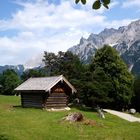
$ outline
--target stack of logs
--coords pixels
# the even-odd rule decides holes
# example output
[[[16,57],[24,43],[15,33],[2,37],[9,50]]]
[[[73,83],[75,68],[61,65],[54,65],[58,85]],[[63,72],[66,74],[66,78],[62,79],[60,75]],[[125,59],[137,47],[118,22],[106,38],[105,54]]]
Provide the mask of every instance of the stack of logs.
[[[67,107],[67,97],[65,93],[51,93],[51,94],[48,98],[46,103],[45,108],[49,109],[53,108],[56,109],[63,108]]]

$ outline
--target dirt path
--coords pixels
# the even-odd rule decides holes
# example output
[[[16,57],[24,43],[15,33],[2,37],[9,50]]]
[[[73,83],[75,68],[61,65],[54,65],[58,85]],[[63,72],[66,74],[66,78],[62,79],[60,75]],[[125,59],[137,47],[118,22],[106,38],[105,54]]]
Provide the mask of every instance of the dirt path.
[[[103,109],[104,111],[117,116],[130,122],[140,122],[140,118],[135,117],[129,114],[128,114],[121,112],[113,110],[107,109]]]

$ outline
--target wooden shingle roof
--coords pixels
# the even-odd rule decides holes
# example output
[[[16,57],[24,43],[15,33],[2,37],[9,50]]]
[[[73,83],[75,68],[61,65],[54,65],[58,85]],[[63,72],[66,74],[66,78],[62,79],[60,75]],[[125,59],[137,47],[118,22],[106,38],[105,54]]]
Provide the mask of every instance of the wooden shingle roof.
[[[37,91],[41,90],[42,91],[46,91],[46,92],[48,91],[55,85],[60,81],[64,81],[72,90],[72,92],[76,92],[76,90],[66,78],[62,75],[58,76],[47,77],[35,78],[30,78],[16,88],[15,91],[33,91],[37,90]]]

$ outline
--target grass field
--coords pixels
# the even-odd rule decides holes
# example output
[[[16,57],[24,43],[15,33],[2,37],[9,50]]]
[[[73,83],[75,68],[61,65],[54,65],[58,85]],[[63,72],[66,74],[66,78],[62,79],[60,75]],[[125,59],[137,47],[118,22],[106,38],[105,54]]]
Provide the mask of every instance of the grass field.
[[[140,118],[140,113],[137,113],[133,116]]]
[[[43,110],[30,108],[12,107],[20,105],[20,97],[10,96],[0,96],[0,140],[140,140],[140,123],[131,123],[109,114],[105,114],[106,118],[107,119],[102,119],[98,118],[96,112],[88,111],[84,111],[76,109],[73,108],[71,111],[54,112],[50,112]],[[90,119],[96,121],[98,125],[94,126],[89,125],[85,125],[81,123],[72,123],[61,121],[62,118],[70,112],[80,112],[88,119]]]

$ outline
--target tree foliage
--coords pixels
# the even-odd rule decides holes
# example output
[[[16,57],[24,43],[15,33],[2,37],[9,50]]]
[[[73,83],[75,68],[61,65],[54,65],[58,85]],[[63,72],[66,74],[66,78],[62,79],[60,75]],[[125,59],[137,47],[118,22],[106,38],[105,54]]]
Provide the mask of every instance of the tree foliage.
[[[111,100],[111,106],[112,104],[114,108],[115,107],[119,109],[128,105],[130,102],[133,95],[133,78],[131,74],[128,70],[127,67],[116,51],[116,50],[109,46],[105,45],[104,47],[98,50],[96,54],[90,67],[90,69],[93,73],[94,76],[98,76],[93,79],[98,80],[101,86],[97,86],[101,89],[102,86],[104,86],[105,96],[109,97],[110,102]],[[97,92],[97,93],[100,97],[101,92]],[[93,95],[94,97],[94,94]]]
[[[139,111],[140,113],[140,76],[136,78],[134,82],[134,88],[135,96],[133,98],[132,103],[133,107],[135,107],[137,111]]]
[[[35,77],[41,77],[45,76],[45,73],[40,69],[41,70],[30,69],[25,71],[24,71],[22,75],[21,74],[21,79],[24,81],[28,79],[28,78]]]
[[[110,0],[94,0],[92,5],[92,9],[96,9],[94,10],[100,9],[101,6],[103,6],[108,9],[109,8]],[[87,0],[75,0],[75,2],[77,5],[80,1],[84,6],[86,4]]]
[[[57,55],[56,57],[55,53],[49,53],[45,51],[44,54],[44,59],[43,60],[45,64],[45,67],[47,70],[48,75],[52,75],[52,74],[57,66]]]
[[[82,70],[82,64],[77,56],[73,54],[70,52],[65,52],[65,53],[60,51],[56,56],[54,53],[50,53],[46,52],[44,53],[44,57],[43,61],[45,62],[45,67],[48,74],[49,75],[57,75],[62,74],[66,76],[66,77],[71,79],[72,78],[77,77],[78,79],[79,75],[79,74]]]
[[[6,95],[14,95],[15,94],[14,90],[20,83],[21,82],[20,79],[14,70],[9,70],[9,69],[5,71],[4,71],[2,75],[0,77],[1,90],[1,94]]]

